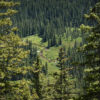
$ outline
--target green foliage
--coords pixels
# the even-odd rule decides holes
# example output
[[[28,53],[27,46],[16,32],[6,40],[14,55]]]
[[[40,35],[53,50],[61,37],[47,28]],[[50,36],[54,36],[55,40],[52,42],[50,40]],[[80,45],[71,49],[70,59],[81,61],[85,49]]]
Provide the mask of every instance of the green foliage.
[[[68,0],[40,0],[42,1],[36,0],[21,0],[21,7],[17,8],[18,10],[19,8],[19,12],[14,19],[14,21],[17,25],[19,28],[21,34],[18,35],[21,35],[23,37],[31,35],[37,34],[42,38],[44,42],[50,40],[48,39],[52,40],[53,35],[61,35],[66,31],[65,28],[68,27],[77,27],[82,23],[86,23],[86,22],[83,17],[84,13],[87,13],[89,8],[95,4],[98,0],[70,0],[72,1]]]
[[[1,1],[0,2],[0,99],[7,100],[22,100],[29,99],[31,98],[29,86],[29,82],[24,79],[26,77],[22,77],[24,76],[28,73],[27,69],[28,68],[23,66],[24,64],[24,60],[26,59],[29,52],[30,51],[26,51],[22,48],[27,44],[23,42],[22,42],[21,38],[17,35],[16,35],[12,32],[14,31],[18,28],[12,28],[13,22],[12,24],[11,16],[17,12],[17,11],[12,9],[13,6],[17,5],[19,3],[16,3],[8,1],[3,0]],[[11,9],[9,9],[10,7]]]
[[[86,26],[83,24],[81,26],[82,32],[76,27],[80,25],[80,23],[87,23],[82,17],[82,16],[86,9],[93,5],[98,0],[70,0],[59,0],[61,1],[55,0],[22,0],[21,3],[22,3],[21,7],[15,7],[20,10],[18,14],[13,17],[18,11],[13,9],[14,6],[21,4],[12,0],[1,0],[0,3],[0,100],[4,99],[5,100],[63,100],[67,100],[77,96],[82,92],[81,88],[85,85],[84,95],[80,97],[80,100],[92,100],[100,98],[99,93],[100,95],[100,88],[99,81],[100,73],[99,75],[100,69],[100,54],[99,56],[100,48],[100,28],[99,30],[100,24],[100,3],[97,3],[94,8],[90,10],[90,14],[84,14],[85,18],[90,19],[94,19],[96,23],[94,25],[96,26],[89,26],[93,24],[91,22],[90,25]],[[87,39],[88,43],[81,47],[82,52],[87,56],[85,60],[81,52],[79,55],[76,51],[76,48],[84,43],[84,39],[86,35],[82,34],[87,30],[87,34],[91,33]],[[83,69],[85,68],[76,68],[77,62],[79,60],[86,66],[85,73],[86,79],[85,83],[83,79],[84,74]],[[19,36],[16,33],[23,37],[25,36],[29,36],[24,39],[27,43],[23,42]],[[13,23],[18,25],[20,31],[17,33],[18,29],[17,27],[13,27]],[[58,52],[60,45],[65,47],[60,49],[59,56]],[[28,35],[38,34],[41,38],[40,39],[37,35],[31,36]],[[76,65],[72,65],[74,61]],[[68,55],[65,55],[66,50]],[[40,58],[36,55],[40,55]],[[43,63],[42,66],[41,59]]]
[[[38,100],[42,100],[42,86],[40,81],[40,77],[42,70],[42,66],[39,58],[37,55],[36,61],[34,61],[31,72],[31,81],[32,85],[31,86],[32,92],[34,88],[35,89],[38,99]],[[33,92],[33,93],[34,93],[35,92]]]
[[[55,76],[57,80],[54,86],[55,91],[54,96],[56,100],[69,100],[71,92],[71,88],[73,85],[71,81],[70,82],[71,76],[70,77],[69,72],[70,68],[67,68],[66,63],[66,57],[65,53],[64,48],[61,48],[59,52],[59,56],[57,60],[58,60],[57,68],[58,66],[60,70],[60,73],[55,73]]]
[[[86,55],[85,56],[84,66],[86,66],[85,72],[86,72],[85,82],[84,95],[79,98],[79,100],[96,100],[94,99],[99,100],[100,98],[100,94],[99,96],[100,92],[100,72],[99,74],[100,70],[100,30],[98,26],[100,26],[100,15],[99,17],[100,11],[100,2],[98,2],[90,12],[88,15],[85,15],[86,18],[93,20],[97,21],[96,22],[95,27],[94,25],[91,29],[90,27],[91,31],[91,32],[87,38],[87,44],[84,44],[81,48],[82,52]],[[86,28],[84,24],[84,29],[86,29],[87,25]]]

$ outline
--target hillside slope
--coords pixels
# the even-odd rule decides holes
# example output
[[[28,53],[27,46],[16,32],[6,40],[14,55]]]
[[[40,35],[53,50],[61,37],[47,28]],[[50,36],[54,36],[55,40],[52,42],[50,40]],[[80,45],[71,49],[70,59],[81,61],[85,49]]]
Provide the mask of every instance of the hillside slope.
[[[74,39],[70,39],[73,37],[70,35],[66,38],[64,35],[62,38],[62,45],[58,46],[53,46],[55,47],[46,48],[48,47],[48,43],[46,42],[42,42],[42,38],[37,35],[33,35],[31,36],[27,36],[25,39],[24,37],[24,41],[29,40],[27,41],[32,41],[33,47],[34,45],[37,49],[37,52],[40,57],[41,60],[44,65],[47,61],[48,65],[48,69],[49,73],[53,73],[59,70],[58,69],[56,66],[57,60],[57,59],[60,47],[64,46],[66,49],[66,54],[68,49],[70,46],[71,48],[74,47],[76,41],[77,42],[79,46],[82,41],[82,38],[80,37],[79,36]]]

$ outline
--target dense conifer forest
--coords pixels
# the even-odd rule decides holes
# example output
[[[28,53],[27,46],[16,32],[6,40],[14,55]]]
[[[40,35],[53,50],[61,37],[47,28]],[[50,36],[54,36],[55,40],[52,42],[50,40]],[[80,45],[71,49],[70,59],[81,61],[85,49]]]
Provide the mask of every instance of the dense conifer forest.
[[[0,0],[0,100],[100,100],[100,0]]]

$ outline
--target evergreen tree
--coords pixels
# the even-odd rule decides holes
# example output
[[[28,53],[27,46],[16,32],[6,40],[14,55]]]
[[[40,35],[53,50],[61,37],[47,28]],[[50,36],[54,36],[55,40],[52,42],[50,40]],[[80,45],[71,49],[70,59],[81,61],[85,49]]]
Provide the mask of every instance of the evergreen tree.
[[[52,45],[52,43],[51,39],[48,39],[48,47],[49,49]]]
[[[63,48],[61,48],[59,54],[57,67],[59,67],[60,71],[61,72],[56,75],[57,80],[54,86],[55,90],[55,92],[54,96],[56,100],[68,100],[70,97],[70,93],[71,95],[69,87],[71,84],[72,83],[68,80],[72,77],[69,75],[69,71],[66,66],[66,57],[65,52]]]
[[[84,95],[79,98],[79,100],[99,100],[100,98],[100,2],[99,2],[93,7],[95,8],[91,9],[89,14],[85,14],[85,16],[87,19],[91,19],[92,21],[95,20],[95,26],[89,26],[81,25],[81,29],[86,30],[84,31],[89,31],[90,34],[89,35],[87,38],[87,44],[84,44],[81,48],[80,50],[86,55],[84,55],[85,57],[84,66],[86,66],[85,73],[86,71],[85,82]]]
[[[57,45],[56,38],[55,34],[54,33],[52,40],[52,46],[56,46]]]
[[[58,45],[62,45],[62,42],[61,35],[58,40]]]
[[[38,97],[37,99],[40,100],[42,100],[42,87],[41,82],[40,75],[42,71],[42,68],[40,60],[38,56],[37,56],[36,60],[33,65],[32,71],[33,75],[33,77],[31,81],[32,81],[33,87],[35,90]]]
[[[49,74],[48,73],[48,63],[46,61],[45,66],[45,75]]]
[[[29,99],[31,98],[30,93],[29,86],[28,88],[28,83],[23,77],[27,72],[26,67],[23,67],[25,58],[27,57],[28,51],[26,51],[21,47],[25,46],[25,45],[24,41],[23,43],[19,36],[14,34],[14,32],[18,29],[15,27],[12,28],[13,22],[12,24],[11,16],[14,16],[12,15],[18,12],[12,8],[15,6],[20,4],[19,3],[8,0],[10,1],[5,0],[1,0],[0,3],[0,99],[7,100],[22,100]]]
[[[43,64],[42,70],[45,75],[49,74],[48,73],[48,66],[47,61],[44,66]]]

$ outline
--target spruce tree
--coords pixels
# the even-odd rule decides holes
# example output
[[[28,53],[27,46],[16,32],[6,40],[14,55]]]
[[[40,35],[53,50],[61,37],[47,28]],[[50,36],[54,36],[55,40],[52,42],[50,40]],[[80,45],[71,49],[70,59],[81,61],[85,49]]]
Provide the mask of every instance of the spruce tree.
[[[70,93],[71,95],[69,86],[71,86],[71,81],[68,80],[72,77],[69,75],[69,70],[66,65],[66,57],[65,52],[63,48],[60,49],[58,60],[57,58],[58,62],[57,67],[59,67],[60,71],[57,75],[55,75],[57,79],[57,80],[54,86],[55,90],[55,92],[54,96],[56,100],[68,100],[70,97]]]
[[[48,66],[47,61],[44,66],[43,64],[42,71],[46,76],[48,73]]]
[[[30,97],[30,93],[28,83],[23,77],[27,72],[26,67],[23,67],[24,63],[24,59],[27,57],[28,51],[26,51],[22,48],[25,44],[20,38],[19,36],[14,34],[17,30],[17,28],[16,27],[12,27],[13,25],[11,18],[13,15],[14,14],[18,12],[12,8],[15,6],[20,4],[19,3],[8,0],[10,1],[5,0],[1,0],[0,3],[0,100],[22,100],[29,99]]]
[[[85,14],[85,18],[86,18],[92,21],[95,21],[95,25],[91,26],[89,26],[81,25],[81,29],[83,29],[85,31],[89,31],[90,34],[89,35],[86,40],[87,40],[87,44],[85,44],[81,47],[80,51],[81,49],[81,53],[82,51],[85,57],[84,66],[86,66],[85,73],[86,71],[85,82],[84,95],[79,98],[79,100],[100,100],[100,2],[99,2],[94,6],[95,7],[91,9],[89,14]]]
[[[58,45],[62,45],[62,42],[61,35],[58,40]]]
[[[34,93],[33,89],[35,89],[35,94],[38,96],[34,99],[38,100],[42,100],[42,88],[40,76],[42,71],[42,66],[40,61],[39,56],[37,56],[36,61],[34,61],[31,72],[32,73],[31,76],[32,76],[31,80],[32,86],[31,84],[32,87],[31,88]]]

